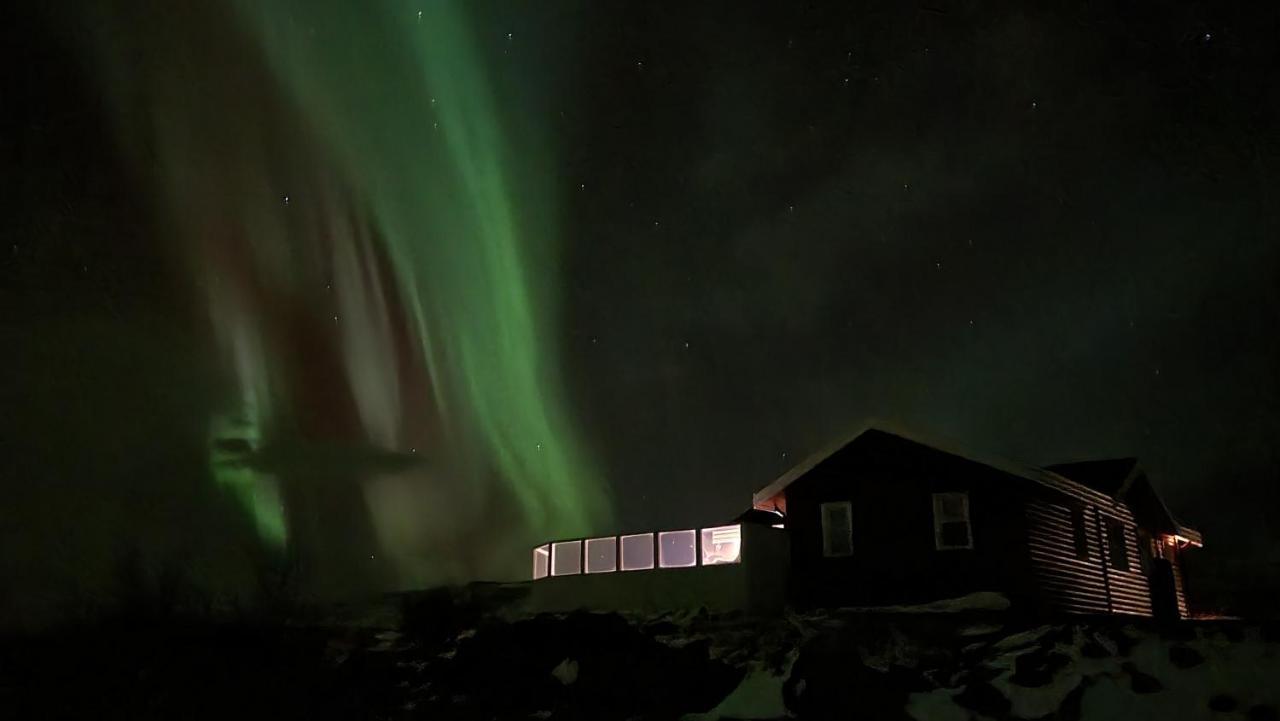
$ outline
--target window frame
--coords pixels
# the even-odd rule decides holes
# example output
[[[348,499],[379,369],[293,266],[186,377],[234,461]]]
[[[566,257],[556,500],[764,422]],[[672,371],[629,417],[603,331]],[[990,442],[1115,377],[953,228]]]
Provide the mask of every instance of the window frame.
[[[847,500],[824,502],[819,504],[820,521],[820,528],[822,540],[822,552],[824,558],[845,558],[853,556],[854,547],[852,537],[852,502]],[[847,552],[837,552],[844,549],[835,549],[832,534],[828,529],[828,518],[831,510],[837,510],[843,513],[846,520],[846,530],[847,534],[846,543]]]
[[[618,537],[618,572],[629,572],[651,570],[657,568],[658,556],[656,546],[656,534],[652,532],[642,532],[644,533],[625,534]],[[626,563],[625,548],[628,539],[648,538],[649,562],[647,566],[638,566],[628,567]]]
[[[617,536],[609,536],[583,539],[583,573],[589,575],[618,572],[619,563],[619,540]],[[613,546],[613,560],[611,568],[592,570],[592,546],[611,542]]]
[[[699,539],[698,529],[680,529],[665,531],[661,531],[656,534],[657,542],[657,568],[662,569],[687,568],[698,567],[700,558]],[[666,556],[665,538],[683,536],[687,534],[692,537],[692,557],[689,563],[672,564],[668,565]]]
[[[932,493],[932,503],[935,549],[939,551],[953,551],[972,550],[974,546],[974,537],[971,513],[970,494],[966,491],[948,491]],[[965,545],[944,544],[943,531],[944,524],[962,522],[965,526],[967,541]],[[944,497],[957,496],[961,498],[963,503],[963,520],[944,519],[943,507]]]
[[[1105,539],[1107,546],[1106,561],[1108,568],[1120,571],[1131,571],[1132,565],[1128,556],[1129,547],[1125,522],[1108,516],[1103,523]],[[1116,563],[1117,553],[1117,539],[1118,541],[1119,557],[1123,563]]]
[[[1068,507],[1072,534],[1072,547],[1075,559],[1081,561],[1086,561],[1090,558],[1088,531],[1088,509],[1082,505],[1076,504]]]
[[[533,567],[532,580],[540,580],[550,576],[551,563],[550,550],[550,544],[548,543],[533,548]],[[540,571],[539,566],[540,558],[545,565]]]
[[[584,567],[583,550],[585,545],[582,539],[574,539],[576,540],[559,541],[550,543],[551,550],[549,571],[549,575],[553,577],[559,577],[579,575],[583,575]],[[562,573],[556,573],[557,564],[557,560],[562,554],[561,547],[571,547],[576,545],[576,550],[577,564],[577,569],[573,571]]]
[[[698,529],[698,565],[704,566],[727,565],[741,563],[742,555],[742,524],[733,524],[725,526],[710,527]],[[709,549],[716,547],[715,538],[717,532],[732,532],[736,537],[732,542],[735,548],[735,554],[731,560],[708,560]]]

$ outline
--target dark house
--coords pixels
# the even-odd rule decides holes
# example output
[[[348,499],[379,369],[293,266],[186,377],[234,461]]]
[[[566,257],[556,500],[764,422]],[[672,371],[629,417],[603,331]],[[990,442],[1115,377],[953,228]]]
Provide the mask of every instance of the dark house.
[[[789,597],[801,606],[841,606],[915,603],[991,590],[1003,592],[1024,608],[1077,613],[1111,613],[1178,618],[1187,616],[1182,557],[1188,548],[1203,545],[1199,533],[1176,522],[1134,459],[1071,463],[1040,468],[950,450],[873,428],[797,466],[753,496],[754,511],[742,516],[743,523],[783,516],[790,541]]]

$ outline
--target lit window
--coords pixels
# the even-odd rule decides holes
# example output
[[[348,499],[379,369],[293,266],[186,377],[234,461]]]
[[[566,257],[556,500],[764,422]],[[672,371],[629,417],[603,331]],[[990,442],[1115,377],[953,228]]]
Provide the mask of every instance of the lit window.
[[[968,494],[963,492],[933,494],[933,503],[936,549],[941,550],[972,549],[973,545],[969,512]]]
[[[621,552],[621,571],[654,569],[654,535],[649,533],[624,536],[620,538]]]
[[[602,538],[588,539],[586,543],[586,574],[613,572],[617,570],[617,537]]]
[[[823,540],[823,557],[844,557],[851,556],[853,552],[852,541],[852,531],[851,502],[826,502],[820,505]]]
[[[741,547],[741,527],[737,525],[701,529],[702,565],[730,564],[740,561]]]
[[[663,568],[688,567],[696,565],[696,543],[697,539],[695,530],[659,532],[659,566]]]
[[[581,573],[582,567],[582,541],[569,541],[551,544],[551,576],[573,575]]]
[[[550,553],[548,544],[538,547],[533,550],[533,579],[536,580],[544,578],[548,575],[550,563]]]

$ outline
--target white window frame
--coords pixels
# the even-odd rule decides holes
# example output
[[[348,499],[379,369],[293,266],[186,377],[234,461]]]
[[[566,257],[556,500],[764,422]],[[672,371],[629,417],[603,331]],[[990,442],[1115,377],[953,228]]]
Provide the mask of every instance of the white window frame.
[[[651,533],[641,533],[624,535],[619,537],[618,554],[618,567],[621,572],[648,570],[655,569],[657,561],[657,552],[655,546],[655,534]],[[624,550],[628,540],[636,538],[647,538],[647,545],[650,550],[650,556],[648,565],[638,566],[627,566]]]
[[[968,492],[958,491],[956,492],[932,493],[932,499],[935,541],[935,548],[940,551],[955,550],[969,550],[974,548],[973,532]],[[967,543],[963,545],[944,544],[942,529],[944,523],[954,523],[963,521],[966,529]],[[963,519],[949,518],[943,518],[943,501],[945,497],[957,496],[962,499]]]
[[[682,529],[678,530],[659,532],[657,536],[658,540],[658,567],[663,569],[676,568],[687,568],[697,566],[699,558],[698,539],[697,529]],[[692,556],[687,563],[673,563],[667,558],[668,554],[665,539],[673,537],[682,538],[686,536],[692,539]]]
[[[740,525],[733,525],[700,529],[698,545],[699,549],[700,565],[706,566],[713,565],[735,564],[741,562],[742,548],[742,529]],[[732,558],[727,558],[713,555],[713,550],[719,545],[731,545],[733,549]],[[721,539],[720,543],[716,543],[717,537]]]
[[[533,549],[533,571],[532,576],[533,580],[539,580],[550,576],[550,544],[544,544]],[[539,568],[540,562],[546,566],[540,570]]]
[[[619,546],[617,536],[605,537],[585,539],[584,544],[584,573],[589,574],[610,573],[618,571],[618,564]],[[612,564],[605,568],[592,568],[593,546],[598,546],[611,543],[613,546],[613,557]]]
[[[550,544],[551,552],[549,574],[554,577],[559,577],[583,574],[583,543],[581,539],[577,540],[554,542]],[[557,561],[559,556],[572,549],[571,557],[576,554],[577,560],[577,569],[563,573],[557,573]]]
[[[823,556],[827,558],[836,558],[849,557],[853,555],[852,531],[852,504],[848,501],[838,501],[836,502],[827,502],[820,504],[820,525],[822,536]],[[828,529],[828,518],[830,512],[840,512],[845,516],[847,533],[846,544],[847,552],[842,549],[833,548],[832,537]]]

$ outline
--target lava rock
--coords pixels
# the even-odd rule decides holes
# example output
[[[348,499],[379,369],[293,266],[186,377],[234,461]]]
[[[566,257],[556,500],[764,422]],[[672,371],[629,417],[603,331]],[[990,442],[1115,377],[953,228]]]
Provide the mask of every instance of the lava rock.
[[[1008,714],[1011,709],[1011,702],[994,686],[985,682],[975,682],[970,684],[952,699],[959,705],[984,716],[997,717]]]
[[[1183,670],[1195,667],[1203,663],[1204,659],[1203,655],[1191,647],[1179,644],[1171,647],[1169,651],[1170,662],[1176,667]]]
[[[1137,643],[1137,640],[1125,632],[1124,628],[1111,628],[1102,632],[1106,634],[1105,637],[1111,641],[1116,647],[1116,655],[1120,657],[1128,657]]]
[[[1238,706],[1238,701],[1232,696],[1225,694],[1216,694],[1208,700],[1208,706],[1211,710],[1219,712],[1230,712],[1235,710]]]
[[[1122,665],[1122,669],[1129,675],[1132,689],[1136,694],[1148,694],[1162,691],[1164,688],[1163,684],[1156,678],[1139,670],[1132,662],[1127,662]]]
[[[1015,659],[1015,669],[1010,679],[1012,683],[1026,687],[1039,687],[1044,686],[1051,682],[1059,670],[1068,665],[1071,661],[1070,657],[1059,652],[1039,649],[1019,656]]]
[[[1094,639],[1089,639],[1081,646],[1081,655],[1086,658],[1093,659],[1099,659],[1111,656],[1111,651]]]
[[[804,718],[829,719],[865,719],[906,720],[905,705],[909,693],[934,688],[919,671],[895,665],[883,672],[865,665],[858,653],[853,651],[855,636],[843,633],[813,639],[802,647],[783,690],[784,702],[793,713]]]

